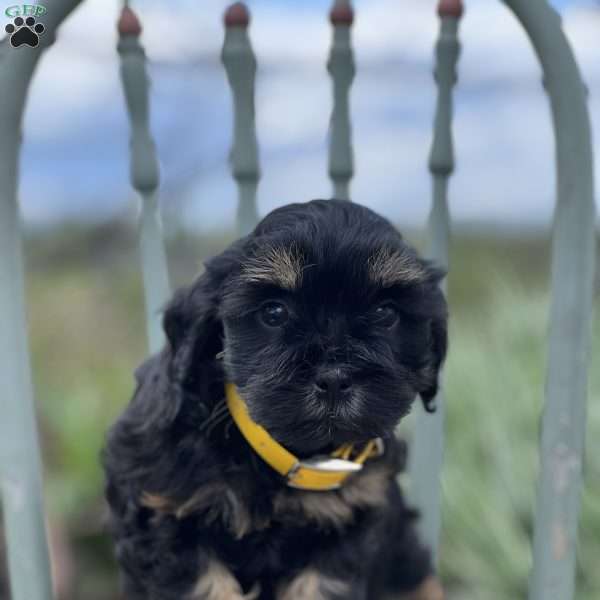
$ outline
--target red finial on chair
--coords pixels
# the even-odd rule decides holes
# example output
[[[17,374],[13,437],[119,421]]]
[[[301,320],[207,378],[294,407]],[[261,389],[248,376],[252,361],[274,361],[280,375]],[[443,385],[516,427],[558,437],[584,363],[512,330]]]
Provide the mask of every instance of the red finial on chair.
[[[438,15],[441,17],[451,17],[460,18],[463,13],[463,5],[462,0],[440,0],[438,6]]]
[[[141,34],[142,28],[138,18],[132,9],[127,6],[125,6],[122,11],[117,26],[118,32],[122,35],[131,35],[138,36]]]
[[[340,2],[336,0],[329,14],[330,22],[334,25],[352,25],[354,18],[354,12],[349,2]]]
[[[248,26],[250,19],[250,15],[248,9],[244,3],[240,2],[236,2],[227,9],[224,15],[224,22],[227,27],[233,27],[237,26],[244,27]]]

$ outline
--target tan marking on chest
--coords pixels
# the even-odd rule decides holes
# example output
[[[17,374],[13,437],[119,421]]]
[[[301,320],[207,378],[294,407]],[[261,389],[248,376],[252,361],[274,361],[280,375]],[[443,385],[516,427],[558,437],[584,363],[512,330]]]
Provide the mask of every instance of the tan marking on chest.
[[[206,523],[211,524],[219,521],[225,525],[230,532],[236,539],[240,539],[251,531],[265,528],[269,524],[261,520],[252,518],[244,502],[225,481],[217,481],[201,487],[189,498],[182,502],[176,502],[166,497],[160,495],[144,492],[140,500],[142,505],[150,508],[160,514],[170,514],[179,520],[198,513],[204,513]]]
[[[198,580],[186,600],[254,600],[259,597],[260,590],[258,586],[254,586],[252,590],[246,594],[244,594],[240,585],[236,578],[225,565],[216,559],[212,559],[207,569]]]
[[[325,576],[314,569],[308,568],[300,573],[290,581],[277,587],[276,600],[327,600],[332,597],[346,597],[350,591],[349,585],[345,582]]]
[[[353,521],[355,509],[377,508],[384,506],[387,501],[387,492],[391,479],[391,471],[385,464],[367,466],[364,470],[349,478],[345,484],[339,489],[325,492],[286,489],[278,493],[274,499],[274,512],[276,517],[280,517],[285,519],[286,515],[293,518],[303,517],[307,521],[327,526],[333,526],[339,529]]]

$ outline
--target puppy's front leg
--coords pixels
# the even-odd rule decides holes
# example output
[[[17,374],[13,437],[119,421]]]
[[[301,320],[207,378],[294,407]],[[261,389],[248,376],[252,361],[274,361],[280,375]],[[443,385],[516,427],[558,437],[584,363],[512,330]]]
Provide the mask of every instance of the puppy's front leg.
[[[275,600],[366,600],[367,580],[356,581],[346,581],[323,574],[313,567],[307,567],[290,580],[278,586]]]
[[[401,596],[401,600],[444,600],[445,596],[443,589],[438,579],[433,574],[427,578],[414,590]]]
[[[209,561],[208,567],[199,578],[187,600],[254,600],[258,597],[260,590],[254,587],[248,594],[244,594],[240,585],[236,578],[224,564],[214,558]]]

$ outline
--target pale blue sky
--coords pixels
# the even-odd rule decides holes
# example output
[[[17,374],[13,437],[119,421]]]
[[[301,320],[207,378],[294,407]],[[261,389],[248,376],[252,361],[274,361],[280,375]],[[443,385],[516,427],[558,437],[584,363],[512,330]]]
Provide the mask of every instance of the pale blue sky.
[[[119,81],[114,29],[119,4],[111,0],[87,0],[65,25],[59,39],[40,65],[26,113],[21,196],[26,223],[45,224],[70,219],[102,219],[135,210],[136,201],[128,182],[128,125]],[[500,1],[471,0],[460,28],[463,48],[456,91],[455,135],[458,170],[451,184],[451,207],[457,222],[498,222],[507,225],[548,225],[553,197],[553,151],[547,104],[541,87],[539,70],[522,31]],[[204,229],[233,222],[237,193],[228,173],[227,156],[231,134],[231,99],[218,56],[222,39],[221,15],[227,3],[219,0],[170,2],[132,2],[142,19],[152,81],[152,130],[157,142],[163,180],[161,198],[167,223]],[[352,186],[353,197],[399,222],[417,226],[424,222],[429,206],[429,180],[426,164],[436,90],[430,75],[438,23],[433,0],[405,0],[400,4],[394,0],[356,1],[355,46],[358,70],[351,96],[357,173]],[[263,176],[258,193],[261,214],[280,204],[331,195],[326,173],[327,130],[330,110],[330,82],[324,67],[331,33],[327,19],[328,1],[256,0],[249,2],[253,15],[250,33],[258,56],[257,117]],[[590,89],[590,107],[596,132],[600,126],[600,12],[591,1],[556,0]]]

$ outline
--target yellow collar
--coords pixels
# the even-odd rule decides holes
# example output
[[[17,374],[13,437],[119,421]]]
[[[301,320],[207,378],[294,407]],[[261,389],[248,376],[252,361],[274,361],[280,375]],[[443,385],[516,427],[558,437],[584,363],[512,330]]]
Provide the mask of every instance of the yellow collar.
[[[362,469],[364,462],[369,458],[383,454],[383,443],[380,437],[369,441],[356,457],[350,460],[354,450],[353,444],[346,444],[338,448],[328,456],[317,456],[310,459],[300,460],[270,436],[266,430],[251,419],[244,401],[233,383],[225,383],[225,389],[227,404],[233,419],[244,437],[260,457],[275,470],[287,479],[287,484],[292,487],[308,490],[323,491],[339,488],[349,475]]]

